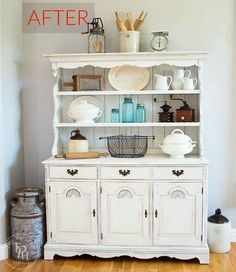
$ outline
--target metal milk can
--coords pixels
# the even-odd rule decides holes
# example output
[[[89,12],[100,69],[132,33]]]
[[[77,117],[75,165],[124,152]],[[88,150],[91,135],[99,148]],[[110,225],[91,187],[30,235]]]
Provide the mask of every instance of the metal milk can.
[[[11,204],[12,209],[10,213],[11,217],[11,249],[12,257],[17,260],[24,261],[32,261],[42,257],[43,255],[43,247],[45,243],[45,201],[43,195],[43,190],[35,188],[24,188],[16,191],[16,197],[12,199]]]

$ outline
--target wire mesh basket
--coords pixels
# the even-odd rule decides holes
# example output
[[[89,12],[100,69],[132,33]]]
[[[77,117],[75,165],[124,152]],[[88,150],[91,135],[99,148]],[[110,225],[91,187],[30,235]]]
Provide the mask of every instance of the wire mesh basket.
[[[98,139],[107,139],[107,143],[108,149],[109,152],[112,157],[123,158],[135,158],[144,157],[147,151],[148,147],[148,139],[150,138],[154,140],[156,136],[137,136],[139,135],[130,136],[116,135],[118,136],[101,137]]]

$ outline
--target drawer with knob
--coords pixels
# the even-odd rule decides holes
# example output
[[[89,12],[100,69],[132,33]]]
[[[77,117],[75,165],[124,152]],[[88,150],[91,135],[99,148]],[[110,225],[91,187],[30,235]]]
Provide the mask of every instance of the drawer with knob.
[[[204,168],[200,167],[184,167],[180,166],[178,167],[157,167],[153,168],[153,177],[154,179],[169,180],[173,180],[171,179],[178,180],[185,180],[183,179],[190,180],[200,180],[204,178]]]
[[[120,180],[124,179],[131,180],[140,180],[151,179],[152,177],[152,169],[149,167],[133,167],[125,166],[122,166],[118,167],[101,167],[100,176],[101,179],[106,179],[104,180],[111,179],[115,179]]]
[[[97,167],[91,166],[67,166],[51,166],[49,169],[49,178],[56,179],[97,179]]]

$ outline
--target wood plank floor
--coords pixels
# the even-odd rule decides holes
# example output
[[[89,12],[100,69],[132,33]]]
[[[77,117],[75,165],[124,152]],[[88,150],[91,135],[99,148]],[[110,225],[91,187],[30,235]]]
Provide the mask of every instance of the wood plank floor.
[[[210,259],[210,265],[199,265],[197,261],[181,261],[173,259],[165,258],[146,260],[142,260],[126,257],[107,259],[101,259],[87,256],[80,257],[66,258],[56,257],[56,259],[52,261],[39,260],[35,263],[31,263],[31,265],[18,263],[13,260],[1,261],[0,264],[0,272],[13,272],[17,271],[32,272],[105,272],[176,272],[236,272],[236,243],[233,243],[230,252],[226,254],[211,254]]]

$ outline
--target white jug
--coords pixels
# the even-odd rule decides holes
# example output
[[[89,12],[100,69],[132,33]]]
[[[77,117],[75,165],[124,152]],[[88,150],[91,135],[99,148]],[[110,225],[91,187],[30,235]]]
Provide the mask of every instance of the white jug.
[[[184,82],[183,87],[184,90],[194,90],[197,84],[198,80],[195,78],[184,78]]]
[[[191,71],[190,70],[176,69],[174,71],[174,78],[185,78],[183,77],[189,78],[191,74]]]
[[[225,253],[230,251],[231,243],[231,222],[226,217],[221,214],[221,209],[216,209],[215,214],[209,217],[208,218],[208,232],[207,230],[208,236],[207,234],[208,240],[208,244],[211,251],[211,252],[220,253]]]
[[[163,76],[159,74],[154,74],[154,76],[156,79],[155,88],[153,89],[158,90],[169,90],[170,86],[172,82],[172,76]],[[169,78],[169,82],[168,84],[168,80]]]
[[[183,89],[184,81],[184,77],[189,78],[191,74],[191,71],[190,70],[176,69],[174,71],[174,75],[173,80],[171,86],[172,89],[175,90],[181,90]]]

